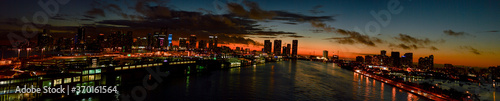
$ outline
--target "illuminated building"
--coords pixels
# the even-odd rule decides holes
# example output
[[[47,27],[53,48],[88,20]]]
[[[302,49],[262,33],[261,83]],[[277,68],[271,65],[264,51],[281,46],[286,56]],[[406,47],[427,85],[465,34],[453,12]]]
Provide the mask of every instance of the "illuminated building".
[[[401,58],[401,60],[402,66],[407,67],[412,67],[413,57],[413,53],[405,53]]]
[[[186,44],[187,38],[181,38],[180,36],[179,41],[179,47],[181,50],[185,50],[187,47],[187,42]]]
[[[168,46],[171,47],[172,47],[172,34],[168,34]]]

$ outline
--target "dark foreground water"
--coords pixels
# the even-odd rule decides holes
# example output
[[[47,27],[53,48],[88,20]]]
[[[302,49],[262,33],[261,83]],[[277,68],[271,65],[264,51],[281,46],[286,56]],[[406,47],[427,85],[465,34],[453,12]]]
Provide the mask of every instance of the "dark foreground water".
[[[349,101],[356,100],[386,100],[391,101],[412,100],[426,100],[415,95],[372,79],[356,74],[351,71],[342,69],[331,63],[326,63],[299,60],[295,61],[285,61],[274,63],[269,63],[246,67],[234,68],[227,70],[218,70],[205,74],[193,75],[185,77],[171,77],[165,78],[163,82],[154,90],[147,92],[145,100],[325,100],[329,101],[334,100],[345,100]]]

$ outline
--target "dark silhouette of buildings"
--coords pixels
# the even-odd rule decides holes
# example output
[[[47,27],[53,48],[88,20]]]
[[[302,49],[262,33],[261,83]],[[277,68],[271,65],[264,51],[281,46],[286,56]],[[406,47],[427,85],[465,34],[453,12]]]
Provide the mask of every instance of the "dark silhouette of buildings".
[[[297,55],[298,41],[299,40],[293,40],[292,43],[292,57],[296,57]]]
[[[427,57],[420,57],[418,63],[418,67],[422,69],[433,69],[434,65],[433,61],[434,59],[433,55],[431,55]]]
[[[272,49],[272,42],[271,44],[270,40],[264,40],[264,52],[270,54]]]
[[[392,66],[398,67],[401,66],[400,53],[398,52],[391,52],[391,56]]]
[[[279,40],[274,40],[274,55],[278,55],[276,56],[282,55],[280,54],[281,52],[281,42],[283,41]]]
[[[197,38],[196,35],[191,35],[189,38],[189,46],[188,44],[189,50],[193,50],[196,49]]]

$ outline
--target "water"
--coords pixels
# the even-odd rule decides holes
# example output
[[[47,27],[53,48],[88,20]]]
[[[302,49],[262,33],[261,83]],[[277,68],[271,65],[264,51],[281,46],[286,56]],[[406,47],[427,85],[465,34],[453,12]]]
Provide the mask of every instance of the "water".
[[[354,101],[379,100],[398,101],[403,100],[416,101],[425,99],[415,95],[391,86],[341,68],[332,63],[323,63],[319,62],[296,60],[298,61],[285,61],[274,63],[269,63],[251,66],[236,68],[232,68],[228,70],[218,70],[205,74],[194,75],[183,77],[171,77],[165,78],[163,82],[155,89],[147,92],[145,100],[237,100],[329,100],[345,100]]]

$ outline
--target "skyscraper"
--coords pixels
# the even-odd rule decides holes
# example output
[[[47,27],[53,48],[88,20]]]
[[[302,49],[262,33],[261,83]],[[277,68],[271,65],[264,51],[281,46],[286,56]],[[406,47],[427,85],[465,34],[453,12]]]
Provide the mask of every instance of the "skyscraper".
[[[402,65],[408,67],[412,67],[413,57],[413,53],[405,53],[401,58]]]
[[[168,46],[171,47],[172,45],[172,34],[168,34]]]
[[[189,45],[188,46],[190,50],[192,50],[196,48],[197,40],[196,35],[191,35],[189,38]]]
[[[186,44],[187,38],[181,38],[180,36],[179,41],[179,48],[182,49],[182,50],[187,48],[187,42]]]
[[[363,63],[364,62],[364,58],[361,56],[357,56],[356,58],[356,62]]]
[[[297,55],[298,41],[299,40],[293,40],[292,43],[292,57],[296,57]]]
[[[198,48],[201,49],[205,49],[207,46],[206,42],[204,40],[200,40],[198,43]]]
[[[329,51],[325,50],[323,52],[323,58],[326,60],[328,60],[328,52]]]
[[[364,60],[365,64],[372,64],[372,56],[368,55],[365,55],[365,59],[364,57],[365,61]]]
[[[290,56],[291,44],[287,44],[286,49],[285,55],[288,56]]]
[[[400,57],[400,53],[398,52],[393,52],[395,51],[391,52],[391,54],[392,66],[398,67],[401,65],[400,61],[401,63]]]
[[[287,47],[285,46],[283,46],[282,49],[282,54],[283,56],[287,56],[286,51]]]
[[[75,40],[76,40],[75,43],[76,41],[75,45],[77,46],[77,49],[82,49],[82,50],[84,49],[85,35],[85,28],[81,27],[79,28],[78,29],[77,36]]]
[[[278,56],[282,54],[280,54],[281,52],[281,40],[274,40],[274,55],[278,55]]]
[[[217,36],[214,36],[210,35],[209,38],[209,42],[208,43],[209,47],[207,48],[214,49],[217,47]]]
[[[385,50],[381,50],[381,54],[379,55],[386,56],[386,51]]]
[[[270,40],[264,40],[264,51],[263,49],[264,53],[266,53],[270,54],[272,49],[272,42],[271,44]]]

